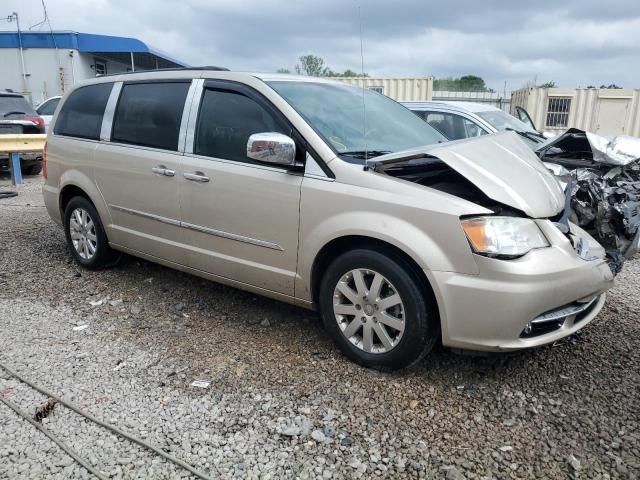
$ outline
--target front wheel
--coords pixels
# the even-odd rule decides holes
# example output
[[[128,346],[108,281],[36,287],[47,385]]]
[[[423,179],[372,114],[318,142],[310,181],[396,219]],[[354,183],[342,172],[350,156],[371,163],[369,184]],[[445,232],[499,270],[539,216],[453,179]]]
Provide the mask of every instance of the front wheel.
[[[390,371],[408,367],[422,359],[433,347],[438,338],[439,326],[433,307],[411,268],[399,259],[397,261],[378,251],[366,249],[348,251],[334,260],[325,273],[320,288],[320,305],[325,327],[344,354],[352,360],[366,367]]]
[[[110,266],[119,260],[120,254],[110,247],[100,218],[93,204],[85,198],[77,196],[72,198],[66,206],[64,215],[65,235],[72,254],[76,261],[85,268],[94,270]]]

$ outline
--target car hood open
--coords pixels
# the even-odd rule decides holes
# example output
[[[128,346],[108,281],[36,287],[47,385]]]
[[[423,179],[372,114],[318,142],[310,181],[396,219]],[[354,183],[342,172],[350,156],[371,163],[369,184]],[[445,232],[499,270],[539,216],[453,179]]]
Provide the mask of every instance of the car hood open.
[[[519,210],[533,218],[546,218],[554,216],[563,210],[565,202],[565,196],[557,179],[547,170],[539,159],[523,141],[513,132],[505,132],[464,140],[420,147],[377,157],[371,161],[375,171],[382,172],[389,168],[396,169],[404,164],[411,166],[421,163],[421,159],[435,158],[441,161],[470,181],[490,199]]]

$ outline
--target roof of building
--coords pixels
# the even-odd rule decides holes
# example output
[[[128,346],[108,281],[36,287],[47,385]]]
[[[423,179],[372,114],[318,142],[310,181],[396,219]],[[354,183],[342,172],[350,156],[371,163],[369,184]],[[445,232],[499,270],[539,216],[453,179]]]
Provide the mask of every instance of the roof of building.
[[[136,66],[143,68],[161,68],[184,67],[189,66],[184,62],[173,58],[160,50],[150,46],[140,40],[134,38],[82,33],[70,31],[36,32],[14,32],[0,31],[0,48],[19,48],[21,42],[23,48],[73,49],[85,53],[92,53],[118,62],[129,63],[131,54],[133,53]]]

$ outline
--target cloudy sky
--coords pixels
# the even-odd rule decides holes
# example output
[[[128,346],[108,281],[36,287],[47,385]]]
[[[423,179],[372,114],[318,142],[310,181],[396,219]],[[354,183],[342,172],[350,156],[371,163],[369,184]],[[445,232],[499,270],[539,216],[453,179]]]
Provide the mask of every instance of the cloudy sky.
[[[456,76],[471,74],[482,76],[490,86],[502,92],[505,80],[509,91],[537,79],[538,84],[551,80],[568,87],[615,83],[627,87],[640,87],[640,0],[600,0],[540,0],[523,2],[519,0],[459,1],[271,0],[45,0],[53,29],[136,37],[192,65],[219,65],[238,70],[273,71],[279,68],[293,68],[299,56],[310,53],[321,56],[333,70],[360,70],[358,7],[361,6],[366,70],[371,76]],[[43,18],[41,0],[1,0],[0,19],[17,10],[24,30]],[[13,29],[15,25],[0,21],[0,30]]]

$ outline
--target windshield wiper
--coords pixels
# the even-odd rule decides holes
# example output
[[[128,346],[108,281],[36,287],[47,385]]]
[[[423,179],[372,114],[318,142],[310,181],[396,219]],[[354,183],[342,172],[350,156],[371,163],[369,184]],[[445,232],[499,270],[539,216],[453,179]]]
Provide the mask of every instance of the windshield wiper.
[[[5,118],[10,115],[21,114],[26,114],[26,112],[18,111],[9,111],[3,115]]]
[[[521,136],[532,140],[538,142],[541,140],[546,140],[546,137],[540,133],[534,132],[517,130],[506,126],[505,130],[507,131],[511,131],[515,132]]]
[[[383,155],[387,154],[392,153],[391,151],[379,150],[355,150],[351,151],[338,152],[341,155],[346,155],[359,158],[372,158]]]

